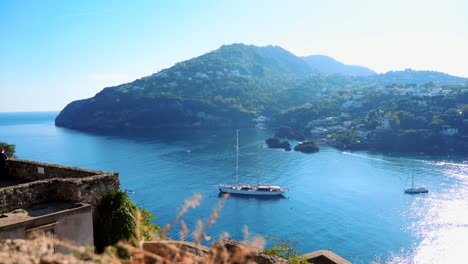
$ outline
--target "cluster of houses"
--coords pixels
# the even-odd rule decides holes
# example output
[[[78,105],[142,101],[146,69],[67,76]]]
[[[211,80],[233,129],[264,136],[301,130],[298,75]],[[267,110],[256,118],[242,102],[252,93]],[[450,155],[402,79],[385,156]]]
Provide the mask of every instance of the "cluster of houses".
[[[402,88],[398,87],[386,88],[378,88],[377,91],[380,92],[385,95],[404,96],[408,96],[408,95],[420,97],[427,97],[442,96],[452,94],[456,92],[453,90],[448,89],[444,89],[441,87],[427,87],[415,86],[417,87]]]
[[[368,129],[364,123],[357,123],[349,120],[350,115],[343,111],[340,116],[333,116],[312,120],[306,125],[311,128],[310,131],[313,138],[319,138],[326,139],[328,135],[335,133],[346,131],[353,126],[355,135],[361,142],[365,142],[370,138],[372,133],[380,131],[389,131],[393,129],[391,125],[391,116],[385,116],[384,110],[380,110],[380,124],[374,129]],[[395,87],[382,87],[375,90],[383,95],[402,96],[406,96],[410,95],[420,97],[427,97],[453,95],[468,92],[468,89],[451,90],[435,86],[431,87],[420,86],[414,85],[415,86],[401,88]],[[359,90],[346,94],[342,94],[341,99],[338,99],[331,94],[325,92],[320,100],[328,102],[340,102],[340,106],[345,110],[350,110],[354,108],[360,108],[363,104],[362,100],[366,97],[365,90]],[[447,127],[441,129],[440,134],[446,136],[451,137],[456,135],[460,132],[458,128]],[[263,127],[268,118],[260,115],[255,121],[258,127]],[[429,101],[423,99],[418,102],[418,106],[423,107],[427,106]],[[464,119],[464,123],[468,124],[468,119]]]

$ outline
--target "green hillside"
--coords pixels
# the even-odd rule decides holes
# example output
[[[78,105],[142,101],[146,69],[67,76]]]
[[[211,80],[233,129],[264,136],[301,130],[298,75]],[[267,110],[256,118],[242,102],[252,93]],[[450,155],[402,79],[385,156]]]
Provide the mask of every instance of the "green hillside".
[[[459,82],[467,80],[443,74],[422,75],[418,72],[413,72],[417,79],[413,80],[408,72],[358,77],[331,74],[325,75],[317,73],[304,60],[277,46],[260,47],[241,44],[221,46],[219,49],[189,60],[177,63],[172,67],[132,82],[104,89],[92,98],[72,102],[63,109],[56,119],[55,125],[79,130],[104,132],[160,130],[166,128],[207,128],[252,126],[254,118],[260,115],[275,116],[288,109],[301,106],[308,103],[313,103],[327,93],[362,88],[372,89],[386,83],[398,81],[398,74],[404,74],[404,83],[420,82],[427,76],[426,81],[439,81],[438,77]],[[326,105],[322,109],[330,109],[333,105]]]

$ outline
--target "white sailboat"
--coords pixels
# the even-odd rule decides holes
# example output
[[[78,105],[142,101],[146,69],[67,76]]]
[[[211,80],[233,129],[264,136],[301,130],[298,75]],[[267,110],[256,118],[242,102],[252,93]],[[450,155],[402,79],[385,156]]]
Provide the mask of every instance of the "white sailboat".
[[[428,188],[425,186],[414,186],[414,172],[413,170],[412,177],[412,184],[411,188],[406,188],[404,191],[404,193],[412,194],[427,193],[428,193]]]
[[[232,185],[220,184],[219,187],[219,191],[222,193],[229,193],[239,195],[264,196],[272,196],[283,195],[288,190],[277,185],[263,184],[254,185],[246,184],[239,184],[239,177],[238,173],[239,169],[238,163],[239,159],[239,146],[238,129],[236,132],[236,184]]]

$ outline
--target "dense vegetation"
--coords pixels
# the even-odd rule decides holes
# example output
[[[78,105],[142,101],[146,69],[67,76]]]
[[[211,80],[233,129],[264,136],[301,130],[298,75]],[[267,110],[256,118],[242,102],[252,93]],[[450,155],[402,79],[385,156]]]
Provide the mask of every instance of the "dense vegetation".
[[[293,87],[297,78],[304,78],[310,69],[305,62],[281,48],[273,46],[262,48],[237,44],[229,46],[224,46],[217,50],[194,59],[178,63],[171,68],[135,81],[131,83],[105,89],[91,99],[71,102],[56,119],[56,125],[85,130],[144,129],[171,127],[201,127],[244,126],[250,123],[252,118],[261,113],[271,113],[280,109],[272,102],[272,98],[278,98],[275,94]]]
[[[278,132],[286,138],[294,138],[300,140],[307,138],[323,138],[333,145],[341,148],[354,149],[373,149],[387,151],[443,153],[450,152],[466,153],[468,149],[468,85],[461,85],[439,86],[432,82],[421,85],[390,85],[377,89],[357,89],[340,91],[327,94],[320,99],[300,107],[294,107],[284,111],[276,116],[275,123]]]
[[[301,255],[299,250],[297,249],[296,244],[297,246],[297,241],[289,239],[290,240],[281,241],[276,239],[272,239],[275,245],[274,247],[267,249],[264,250],[264,253],[281,257],[281,258],[285,259],[289,262],[287,263],[300,264],[305,264],[309,263],[306,259],[300,256]]]
[[[137,235],[141,235],[147,240],[153,239],[154,235],[153,233],[159,230],[158,226],[150,221],[155,217],[149,211],[137,207],[128,197],[124,191],[112,191],[103,198],[98,207],[99,214],[95,230],[95,243],[97,252],[102,252],[105,247],[113,245],[120,241],[124,241],[132,243],[136,243]],[[125,252],[121,248],[119,252]]]
[[[16,146],[14,144],[10,144],[5,142],[0,142],[0,150],[4,149],[8,157],[14,157],[14,156],[16,149],[15,150]]]

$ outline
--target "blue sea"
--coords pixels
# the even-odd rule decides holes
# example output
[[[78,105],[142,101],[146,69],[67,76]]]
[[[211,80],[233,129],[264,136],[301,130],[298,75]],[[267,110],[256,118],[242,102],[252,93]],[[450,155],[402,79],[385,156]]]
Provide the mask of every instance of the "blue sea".
[[[197,194],[202,196],[201,203],[189,208],[181,218],[188,227],[189,233],[184,239],[193,240],[191,233],[196,230],[199,221],[206,222],[215,214],[215,222],[207,231],[207,245],[225,236],[248,242],[260,236],[266,239],[268,247],[272,245],[271,239],[297,241],[297,247],[303,254],[320,249],[330,249],[354,263],[459,263],[466,259],[463,255],[468,246],[468,156],[387,155],[362,151],[356,152],[343,152],[327,146],[320,146],[320,153],[306,154],[263,148],[265,138],[271,137],[272,131],[256,129],[240,129],[239,180],[245,183],[260,182],[278,184],[289,188],[287,195],[280,199],[229,197],[223,205],[216,186],[220,183],[235,183],[235,129],[203,131],[168,131],[155,135],[122,135],[108,136],[86,133],[55,127],[53,122],[58,112],[37,112],[33,113],[0,113],[0,141],[15,144],[18,158],[120,173],[121,189],[132,191],[130,197],[139,206],[147,209],[157,216],[154,223],[164,226],[174,221],[186,202]],[[431,192],[421,195],[405,195],[402,190],[411,184],[412,173],[417,184],[427,185]],[[180,239],[181,225],[177,222],[168,234],[175,239]]]

